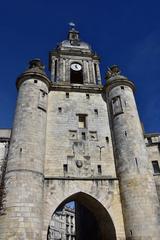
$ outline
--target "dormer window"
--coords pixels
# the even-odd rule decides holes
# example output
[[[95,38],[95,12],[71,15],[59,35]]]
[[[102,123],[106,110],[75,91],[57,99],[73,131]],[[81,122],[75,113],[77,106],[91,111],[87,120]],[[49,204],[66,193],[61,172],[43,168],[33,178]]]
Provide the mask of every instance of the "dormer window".
[[[72,63],[70,69],[70,82],[76,84],[83,84],[83,75],[82,68],[81,64],[77,63]]]

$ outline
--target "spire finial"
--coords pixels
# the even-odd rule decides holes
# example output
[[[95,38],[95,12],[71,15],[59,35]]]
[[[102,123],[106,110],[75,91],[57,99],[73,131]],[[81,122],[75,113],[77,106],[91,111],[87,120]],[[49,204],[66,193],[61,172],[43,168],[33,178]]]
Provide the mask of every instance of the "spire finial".
[[[68,38],[72,46],[73,45],[79,45],[80,44],[79,33],[75,28],[75,23],[71,22],[70,21],[69,25],[71,29],[70,29],[68,34]]]

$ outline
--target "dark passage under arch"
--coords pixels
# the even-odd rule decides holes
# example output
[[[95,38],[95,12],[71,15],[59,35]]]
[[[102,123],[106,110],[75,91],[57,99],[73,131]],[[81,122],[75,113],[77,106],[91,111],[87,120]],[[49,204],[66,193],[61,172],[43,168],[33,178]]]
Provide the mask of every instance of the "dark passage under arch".
[[[116,240],[116,234],[114,225],[111,218],[109,214],[106,210],[101,203],[94,198],[87,194],[82,192],[79,192],[75,194],[64,200],[58,207],[55,212],[58,211],[64,207],[68,202],[70,202],[74,201],[75,203],[75,214],[76,236],[76,240],[90,240],[88,239],[97,240]],[[50,238],[47,238],[47,240],[50,240]],[[65,239],[63,238],[58,238],[61,239]],[[52,238],[55,239],[57,238]]]

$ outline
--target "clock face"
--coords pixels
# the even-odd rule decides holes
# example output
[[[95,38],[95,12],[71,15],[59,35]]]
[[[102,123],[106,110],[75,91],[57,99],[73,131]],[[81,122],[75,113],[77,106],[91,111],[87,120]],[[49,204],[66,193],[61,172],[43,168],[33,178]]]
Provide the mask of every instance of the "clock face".
[[[82,67],[79,63],[72,63],[71,65],[71,69],[75,71],[79,71],[83,68]]]

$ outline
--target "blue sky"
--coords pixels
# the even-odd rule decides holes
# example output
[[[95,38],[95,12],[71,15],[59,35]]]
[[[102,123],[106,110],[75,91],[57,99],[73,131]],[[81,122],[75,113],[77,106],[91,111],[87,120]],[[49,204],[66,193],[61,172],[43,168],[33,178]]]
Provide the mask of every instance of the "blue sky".
[[[92,48],[101,56],[101,72],[103,79],[107,66],[114,64],[118,64],[122,70],[123,75],[134,81],[137,89],[136,94],[136,99],[141,119],[144,124],[146,132],[160,132],[160,113],[159,109],[160,97],[160,78],[159,74],[160,56],[160,16],[159,12],[160,6],[160,2],[155,0],[151,1],[138,0],[130,1],[117,0],[113,1],[103,0],[96,1],[90,0],[73,1],[37,0],[25,0],[2,1],[0,7],[0,28],[1,32],[0,45],[0,79],[1,83],[0,94],[0,128],[7,128],[12,126],[12,122],[16,99],[16,93],[15,82],[17,77],[27,66],[28,61],[33,58],[40,57],[48,69],[48,52],[52,49],[56,47],[57,43],[65,39],[67,35],[68,27],[68,23],[71,21],[75,22],[80,33],[81,39],[91,44]]]

